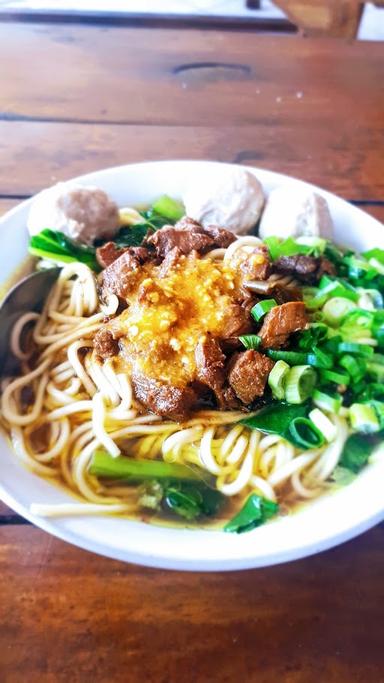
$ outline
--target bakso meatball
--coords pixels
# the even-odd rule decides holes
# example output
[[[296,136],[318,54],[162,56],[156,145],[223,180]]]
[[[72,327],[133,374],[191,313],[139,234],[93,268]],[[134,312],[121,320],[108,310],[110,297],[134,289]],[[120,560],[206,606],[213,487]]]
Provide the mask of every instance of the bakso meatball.
[[[32,203],[27,223],[28,229],[31,235],[38,234],[42,229],[48,228],[62,232],[77,242],[90,245],[97,239],[112,239],[119,229],[119,216],[118,207],[103,190],[92,186],[81,186],[74,183],[60,183],[43,191],[36,196]]]
[[[262,186],[255,176],[245,169],[223,166],[219,168],[215,167],[201,174],[191,182],[183,197],[187,216],[199,221],[204,227],[213,224],[218,225],[239,235],[248,234],[257,222],[260,216],[264,202],[264,196]]]
[[[281,238],[307,236],[322,237],[332,240],[333,225],[327,202],[324,198],[311,190],[301,189],[289,185],[276,188],[270,193],[260,222],[259,235],[264,239],[271,236],[276,236]]]

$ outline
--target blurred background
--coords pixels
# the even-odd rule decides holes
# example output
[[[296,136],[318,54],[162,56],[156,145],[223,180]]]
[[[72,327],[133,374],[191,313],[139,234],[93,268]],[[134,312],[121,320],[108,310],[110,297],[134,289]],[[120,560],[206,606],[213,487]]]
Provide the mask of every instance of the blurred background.
[[[57,18],[76,13],[87,15],[94,20],[98,18],[119,22],[129,21],[166,23],[178,22],[184,25],[212,26],[234,28],[247,24],[254,29],[287,32],[298,30],[306,35],[325,34],[338,37],[355,38],[362,40],[384,40],[384,2],[374,3],[351,0],[320,0],[305,2],[298,0],[280,0],[274,3],[267,0],[0,0],[0,16],[24,19],[36,17]]]

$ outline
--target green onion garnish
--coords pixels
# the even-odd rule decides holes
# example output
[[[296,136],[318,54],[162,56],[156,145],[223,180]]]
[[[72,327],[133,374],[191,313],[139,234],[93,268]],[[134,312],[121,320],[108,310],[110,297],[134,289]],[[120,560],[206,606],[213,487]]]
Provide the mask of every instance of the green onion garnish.
[[[275,398],[279,400],[283,400],[285,396],[285,387],[286,379],[288,375],[290,370],[290,366],[283,360],[277,361],[269,375],[268,380],[268,384],[271,389],[272,393]]]
[[[367,404],[353,403],[349,409],[349,417],[352,428],[356,431],[367,434],[379,431],[380,427],[379,421],[376,413],[373,407]]]
[[[306,361],[311,366],[319,368],[330,369],[333,367],[333,360],[331,356],[320,349],[315,347],[312,352],[308,353]]]
[[[313,394],[313,403],[319,408],[324,411],[332,413],[338,413],[342,404],[342,399],[339,394],[332,395],[321,391],[316,389]]]
[[[350,382],[350,378],[348,374],[343,373],[330,370],[326,370],[320,369],[320,378],[327,382],[333,382],[337,384],[344,385],[348,385]]]
[[[282,351],[270,349],[266,353],[271,359],[276,361],[283,360],[290,365],[300,365],[307,364],[307,354],[302,352],[288,351]]]
[[[372,376],[376,381],[377,382],[384,382],[384,365],[380,363],[374,362],[373,361],[367,363],[367,371],[368,375]]]
[[[288,430],[292,441],[298,448],[304,448],[306,449],[319,447],[324,444],[324,437],[320,431],[309,418],[302,417],[296,417],[291,422]]]
[[[340,342],[337,347],[337,352],[340,354],[354,354],[361,355],[367,357],[371,357],[374,353],[374,349],[370,346],[357,343],[353,342]]]
[[[356,309],[355,303],[349,299],[344,297],[334,297],[326,302],[322,310],[324,316],[324,320],[331,325],[338,325],[345,318],[347,314]]]
[[[317,428],[322,434],[325,440],[329,442],[333,440],[336,436],[337,430],[336,426],[331,421],[319,408],[315,408],[309,413],[309,417]]]
[[[285,397],[288,404],[301,404],[312,394],[317,378],[315,370],[310,365],[301,365],[291,368],[286,378]]]
[[[364,376],[366,371],[366,366],[365,362],[360,359],[348,354],[346,354],[339,359],[339,365],[343,367],[347,371],[350,376],[353,383],[359,382]]]
[[[273,299],[267,299],[257,303],[251,310],[251,314],[254,319],[257,322],[273,308],[277,306],[277,302]]]
[[[257,335],[243,335],[245,336],[240,336],[239,339],[246,349],[257,349],[259,346],[261,342],[261,337]]]

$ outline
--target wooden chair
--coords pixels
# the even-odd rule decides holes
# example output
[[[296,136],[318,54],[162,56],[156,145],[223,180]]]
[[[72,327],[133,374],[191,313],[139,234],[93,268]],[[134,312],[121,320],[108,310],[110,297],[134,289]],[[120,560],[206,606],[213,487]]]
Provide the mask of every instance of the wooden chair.
[[[365,3],[357,0],[274,0],[275,5],[281,8],[292,22],[297,25],[301,33],[304,35],[316,36],[317,35],[337,37],[352,38],[356,37]],[[384,3],[374,3],[380,5]]]

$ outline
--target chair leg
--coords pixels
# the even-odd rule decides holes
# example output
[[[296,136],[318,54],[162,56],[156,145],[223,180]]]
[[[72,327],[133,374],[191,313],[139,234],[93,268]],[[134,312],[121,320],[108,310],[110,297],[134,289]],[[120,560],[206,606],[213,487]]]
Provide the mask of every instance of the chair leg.
[[[321,35],[336,37],[354,38],[356,36],[365,2],[357,2],[353,0],[341,0],[336,2],[333,0],[319,0],[315,1],[295,0],[275,0],[275,4],[281,8],[292,22],[297,25],[303,34],[308,36]]]

